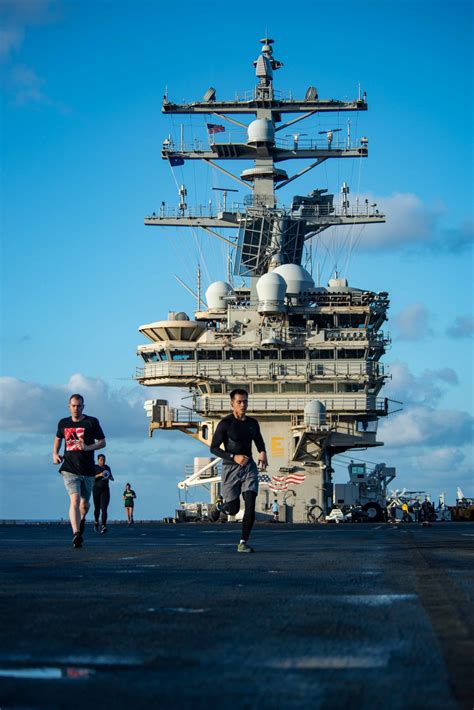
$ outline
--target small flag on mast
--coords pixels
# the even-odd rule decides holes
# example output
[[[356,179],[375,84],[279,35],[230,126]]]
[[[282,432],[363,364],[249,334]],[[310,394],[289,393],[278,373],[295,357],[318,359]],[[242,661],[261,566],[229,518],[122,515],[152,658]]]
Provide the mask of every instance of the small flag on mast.
[[[168,159],[171,167],[175,167],[184,165],[184,161],[185,162],[183,158],[178,156],[169,156]]]
[[[222,125],[218,124],[206,123],[208,134],[213,134],[221,132],[225,132],[225,127]]]

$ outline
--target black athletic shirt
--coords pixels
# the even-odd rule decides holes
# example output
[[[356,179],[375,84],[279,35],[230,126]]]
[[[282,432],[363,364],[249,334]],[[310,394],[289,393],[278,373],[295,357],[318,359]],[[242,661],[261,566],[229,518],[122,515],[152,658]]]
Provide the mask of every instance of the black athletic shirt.
[[[251,417],[246,416],[244,420],[239,420],[232,413],[221,420],[217,427],[211,442],[210,450],[213,455],[220,457],[227,461],[233,461],[233,454],[247,455],[250,459],[252,456],[252,441],[254,441],[259,453],[265,451],[265,445],[261,434],[259,425],[257,420]],[[223,442],[225,450],[219,448]]]
[[[97,491],[104,491],[109,489],[109,478],[100,477],[95,479],[93,488]],[[102,473],[107,470],[111,475],[111,469],[106,463],[104,467],[97,464],[95,466],[95,475]]]
[[[87,446],[93,444],[98,440],[105,439],[105,436],[97,418],[85,415],[80,421],[74,422],[71,417],[64,418],[59,421],[57,430],[56,437],[65,440],[65,444],[64,459],[59,469],[60,472],[64,471],[80,475],[95,477],[95,468],[94,451],[83,451],[77,448],[78,442],[82,439]]]

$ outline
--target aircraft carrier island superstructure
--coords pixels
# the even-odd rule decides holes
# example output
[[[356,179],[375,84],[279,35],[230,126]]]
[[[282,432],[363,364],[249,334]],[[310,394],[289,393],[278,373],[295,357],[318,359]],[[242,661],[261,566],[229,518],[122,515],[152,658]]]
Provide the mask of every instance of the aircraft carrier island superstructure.
[[[185,186],[179,187],[180,203],[170,212],[163,203],[160,212],[145,218],[145,225],[164,227],[198,227],[227,243],[234,257],[233,276],[211,283],[202,300],[198,289],[198,308],[193,318],[182,312],[169,312],[167,319],[143,325],[138,329],[150,342],[137,348],[144,365],[137,369],[137,379],[142,385],[190,388],[193,403],[188,409],[171,407],[166,400],[149,400],[145,406],[150,417],[150,435],[155,429],[180,430],[208,447],[218,421],[229,412],[229,391],[241,386],[249,392],[249,415],[258,418],[267,448],[269,468],[261,483],[256,515],[268,516],[277,490],[284,519],[304,523],[316,505],[326,511],[332,506],[332,457],[348,450],[382,446],[377,439],[378,418],[388,414],[388,401],[379,396],[386,378],[381,360],[389,340],[381,331],[389,305],[388,294],[354,288],[336,273],[324,288],[316,284],[308,270],[302,266],[307,244],[333,225],[372,224],[386,220],[367,200],[352,207],[346,182],[342,185],[340,202],[324,188],[293,197],[290,205],[279,204],[277,194],[282,187],[329,159],[360,158],[368,156],[368,140],[364,136],[353,146],[349,134],[341,140],[334,130],[321,131],[318,138],[302,140],[300,134],[293,134],[290,141],[277,138],[280,131],[318,113],[366,111],[366,95],[351,101],[320,99],[316,88],[310,85],[303,100],[283,99],[273,88],[273,73],[283,65],[273,57],[272,39],[265,38],[255,65],[257,83],[250,96],[232,101],[217,101],[215,89],[210,88],[200,103],[174,104],[164,97],[162,111],[166,114],[200,114],[238,126],[246,138],[240,142],[229,142],[220,123],[207,123],[208,146],[177,144],[165,138],[161,156],[173,166],[184,165],[187,160],[202,160],[249,190],[242,204],[227,205],[227,189],[220,209],[187,207]],[[219,480],[215,467],[190,475],[189,484]],[[306,161],[305,167],[291,176],[279,165],[294,160]],[[233,160],[250,161],[253,165],[234,176],[227,167]],[[252,118],[248,124],[241,119],[248,114]]]

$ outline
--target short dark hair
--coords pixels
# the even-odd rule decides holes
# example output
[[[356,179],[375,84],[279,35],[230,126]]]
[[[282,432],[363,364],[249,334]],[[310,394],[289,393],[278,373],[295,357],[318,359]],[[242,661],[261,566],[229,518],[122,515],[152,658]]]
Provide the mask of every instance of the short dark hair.
[[[84,404],[84,397],[80,394],[79,394],[75,393],[77,394],[72,394],[69,399],[69,404],[73,398],[76,398],[81,400],[82,404]]]
[[[131,484],[130,483],[126,483],[126,486],[130,486]]]
[[[233,400],[237,395],[246,396],[248,397],[248,393],[245,389],[241,388],[236,388],[230,392],[230,399]]]
[[[103,453],[99,454],[97,458],[99,459],[102,458],[105,460],[106,458],[105,454],[101,454]]]

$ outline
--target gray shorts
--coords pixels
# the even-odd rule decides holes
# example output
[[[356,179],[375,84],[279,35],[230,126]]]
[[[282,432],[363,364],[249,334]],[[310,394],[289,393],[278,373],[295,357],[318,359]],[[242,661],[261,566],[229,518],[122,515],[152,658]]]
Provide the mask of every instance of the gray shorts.
[[[63,478],[65,487],[68,494],[80,494],[81,498],[86,500],[88,502],[90,499],[95,478],[95,476],[83,476],[72,473],[66,471],[62,471],[61,474]]]
[[[251,459],[244,467],[234,463],[224,462],[222,468],[222,474],[221,493],[225,502],[231,501],[239,498],[241,494],[247,491],[252,491],[258,494],[258,469],[256,463]]]

